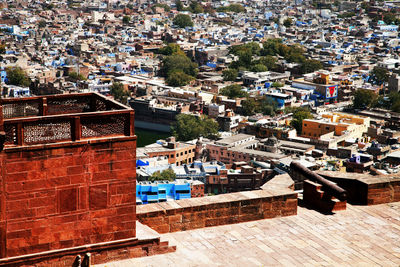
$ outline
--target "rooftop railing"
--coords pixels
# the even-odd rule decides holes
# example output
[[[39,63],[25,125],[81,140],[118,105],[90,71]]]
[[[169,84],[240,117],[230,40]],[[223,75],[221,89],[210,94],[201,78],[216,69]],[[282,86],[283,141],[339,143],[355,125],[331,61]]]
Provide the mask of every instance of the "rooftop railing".
[[[75,141],[86,139],[116,136],[134,136],[134,111],[130,108],[96,93],[85,93],[83,94],[69,94],[23,98],[0,99],[0,130],[4,135],[4,144],[7,146],[21,146],[62,142]]]

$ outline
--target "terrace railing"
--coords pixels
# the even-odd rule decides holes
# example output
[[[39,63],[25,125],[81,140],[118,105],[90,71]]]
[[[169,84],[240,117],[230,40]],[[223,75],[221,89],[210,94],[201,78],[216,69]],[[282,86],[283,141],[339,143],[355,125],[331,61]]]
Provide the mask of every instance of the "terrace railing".
[[[4,144],[11,146],[18,146],[75,141],[86,139],[116,136],[134,136],[134,111],[130,108],[96,93],[89,93],[87,94],[70,94],[27,98],[7,99],[0,99],[0,131],[2,131],[4,136]]]

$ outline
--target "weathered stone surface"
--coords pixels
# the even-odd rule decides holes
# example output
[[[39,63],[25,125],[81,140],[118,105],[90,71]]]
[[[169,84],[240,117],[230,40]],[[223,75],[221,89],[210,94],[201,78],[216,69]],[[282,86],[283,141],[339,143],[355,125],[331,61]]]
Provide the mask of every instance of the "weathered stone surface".
[[[297,194],[290,190],[283,189],[278,193],[273,190],[260,190],[226,194],[193,199],[189,199],[162,203],[141,205],[137,207],[137,217],[139,221],[157,231],[162,233],[182,231],[206,227],[270,218],[293,215],[297,214]]]
[[[0,258],[39,252],[125,238],[135,237],[135,208],[136,204],[135,195],[135,159],[136,137],[122,139],[112,138],[94,142],[67,143],[34,147],[22,147],[3,150],[0,156],[0,166],[3,171],[0,181]]]

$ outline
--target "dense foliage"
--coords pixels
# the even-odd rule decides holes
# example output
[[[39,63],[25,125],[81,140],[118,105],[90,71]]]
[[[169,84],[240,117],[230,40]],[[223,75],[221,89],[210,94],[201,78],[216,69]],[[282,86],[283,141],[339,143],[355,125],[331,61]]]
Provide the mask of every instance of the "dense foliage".
[[[217,11],[220,12],[227,12],[242,13],[246,11],[244,7],[242,5],[238,4],[230,4],[229,6],[225,6],[217,8]]]
[[[234,69],[227,69],[223,71],[223,77],[224,81],[235,81],[238,75],[238,70]]]
[[[166,46],[163,47],[158,50],[158,53],[169,56],[170,55],[176,54],[185,55],[185,54],[181,49],[179,45],[174,43],[171,43]]]
[[[381,85],[387,82],[389,77],[389,72],[386,68],[378,67],[374,67],[370,74],[372,82],[378,85]]]
[[[185,14],[177,14],[173,20],[173,24],[179,27],[179,28],[192,27],[193,25],[193,24],[192,20],[190,16]]]
[[[152,6],[153,13],[157,7],[165,9],[163,10],[167,12],[168,12],[172,9],[166,4],[157,3]]]
[[[85,80],[87,79],[81,74],[76,73],[78,72],[69,72],[68,75],[72,80],[76,82],[76,81],[80,81]]]
[[[242,106],[244,115],[249,115],[247,116],[253,115],[257,113],[261,113],[265,115],[275,115],[275,112],[277,108],[277,105],[275,101],[265,96],[264,97],[258,98],[250,98],[250,97],[245,100],[242,101]]]
[[[237,56],[238,60],[231,63],[230,68],[233,69],[240,69],[249,70],[257,72],[269,70],[276,70],[277,68],[276,62],[277,62],[276,56],[282,56],[287,62],[300,64],[299,71],[301,74],[312,72],[324,67],[318,60],[307,60],[304,55],[305,51],[300,45],[294,45],[290,46],[283,44],[281,39],[276,38],[274,39],[269,39],[260,46],[260,44],[256,42],[251,42],[244,44],[230,47],[229,52]]]
[[[287,28],[288,28],[293,25],[293,19],[292,18],[288,18],[284,20],[283,25]]]
[[[31,83],[31,81],[27,74],[22,68],[18,67],[12,67],[6,69],[8,84],[25,87],[28,87]]]
[[[293,117],[291,122],[290,123],[291,126],[296,129],[297,133],[300,134],[301,134],[302,130],[302,124],[304,119],[312,119],[313,117],[309,109],[304,108],[300,107],[301,108],[287,108],[285,109],[285,113],[293,113]]]
[[[176,140],[187,141],[192,140],[200,137],[204,137],[214,139],[218,137],[218,123],[212,119],[208,118],[207,116],[203,116],[199,117],[187,114],[180,114],[175,118],[177,119],[176,124],[172,127],[172,131],[173,135],[178,139]]]
[[[160,74],[166,77],[167,84],[174,86],[180,86],[185,85],[196,77],[198,70],[198,65],[190,60],[186,55],[177,53],[171,55],[164,58],[160,71]],[[178,74],[186,74],[178,78]]]
[[[166,81],[167,84],[174,87],[178,87],[187,85],[188,83],[194,79],[194,77],[189,75],[185,73],[181,70],[174,70],[168,74]]]
[[[131,18],[128,16],[123,16],[122,21],[124,24],[128,24],[129,23]]]
[[[110,88],[110,93],[114,98],[116,100],[124,104],[127,104],[127,100],[130,95],[128,91],[125,91],[122,83],[114,82]]]
[[[242,91],[242,87],[241,86],[237,84],[233,84],[225,87],[220,90],[220,94],[224,95],[231,99],[239,98],[248,96],[248,93],[244,91]]]
[[[168,169],[163,170],[162,172],[158,171],[154,172],[149,178],[148,180],[151,181],[165,181],[165,180],[169,181],[173,181],[176,179],[176,175],[173,169],[168,168]]]
[[[400,92],[392,92],[387,96],[378,95],[374,92],[370,90],[360,89],[354,93],[353,107],[357,109],[378,108],[382,108],[390,110],[396,112],[400,112]]]

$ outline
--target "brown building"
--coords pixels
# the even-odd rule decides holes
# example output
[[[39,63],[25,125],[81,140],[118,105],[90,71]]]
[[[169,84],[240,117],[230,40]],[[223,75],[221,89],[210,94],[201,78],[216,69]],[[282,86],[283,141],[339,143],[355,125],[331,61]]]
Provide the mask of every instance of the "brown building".
[[[137,149],[138,158],[145,158],[164,157],[168,157],[168,164],[176,164],[176,166],[180,166],[184,164],[194,163],[193,162],[195,159],[195,152],[196,146],[195,144],[191,144],[180,142],[176,142],[174,137],[170,137],[165,143],[161,144],[154,144],[144,147]]]
[[[203,182],[196,180],[195,180],[191,182],[191,197],[194,198],[199,197],[203,197],[204,195],[205,190],[205,186]]]
[[[218,174],[212,175],[207,176],[206,185],[206,193],[219,194],[223,193],[236,192],[259,189],[266,181],[266,172],[257,170],[249,165],[245,162],[235,162],[229,170],[226,169],[220,170]]]
[[[134,110],[96,94],[71,94],[15,99],[1,99],[0,114],[0,129],[2,133],[0,159],[2,173],[0,177],[0,259],[41,252],[40,260],[52,251],[63,249],[63,255],[68,255],[68,251],[79,246],[90,247],[102,242],[104,249],[127,240],[136,240],[136,211],[135,190],[136,178],[135,161],[136,137],[134,133]]]

